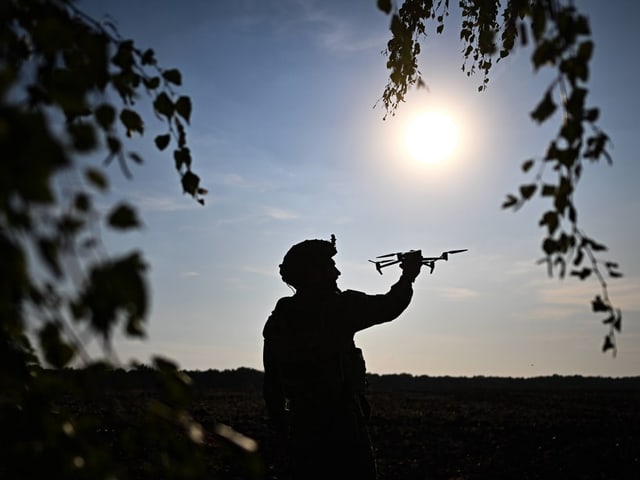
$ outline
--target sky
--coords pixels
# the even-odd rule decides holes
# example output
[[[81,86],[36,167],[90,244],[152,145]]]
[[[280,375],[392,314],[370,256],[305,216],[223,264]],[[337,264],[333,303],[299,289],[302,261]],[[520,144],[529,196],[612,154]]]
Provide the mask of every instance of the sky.
[[[141,248],[148,262],[152,307],[145,341],[117,338],[116,349],[122,361],[148,362],[153,355],[169,356],[185,369],[262,368],[262,329],[278,298],[293,294],[278,276],[278,266],[289,247],[305,239],[337,237],[339,288],[384,294],[401,273],[395,265],[378,274],[368,260],[382,254],[420,248],[429,257],[451,249],[469,249],[416,279],[412,304],[397,320],[356,334],[356,343],[363,349],[369,372],[441,376],[511,376],[570,375],[627,376],[640,374],[640,264],[637,253],[640,166],[635,149],[640,133],[637,61],[631,53],[637,44],[634,33],[640,5],[632,0],[615,2],[577,1],[576,5],[589,16],[596,44],[589,83],[588,105],[601,107],[600,127],[612,138],[613,167],[603,162],[586,166],[576,197],[582,229],[609,247],[604,258],[618,262],[625,277],[608,282],[610,298],[624,312],[617,357],[600,352],[606,329],[589,305],[601,288],[595,280],[549,278],[539,263],[544,232],[537,224],[547,205],[537,199],[516,212],[500,209],[506,195],[532,179],[519,168],[525,159],[542,156],[557,127],[537,125],[528,117],[550,82],[549,72],[533,72],[528,49],[519,49],[492,69],[488,90],[478,93],[481,76],[468,78],[463,72],[458,18],[452,13],[441,36],[431,33],[423,47],[420,68],[429,89],[412,90],[394,116],[387,116],[379,100],[388,78],[382,51],[390,37],[389,18],[377,9],[375,1],[306,0],[210,2],[209,0],[80,1],[79,5],[95,18],[111,17],[124,38],[133,38],[140,48],[153,48],[161,66],[182,71],[181,93],[192,97],[193,113],[187,134],[196,170],[209,192],[204,207],[183,195],[170,153],[155,151],[153,136],[164,132],[147,109],[145,136],[131,143],[146,159],[129,181],[113,166],[113,194],[138,206],[144,225],[140,231],[107,238],[113,251]],[[435,164],[412,158],[404,144],[404,135],[415,116],[433,108],[447,113],[458,128],[458,143],[450,157]]]

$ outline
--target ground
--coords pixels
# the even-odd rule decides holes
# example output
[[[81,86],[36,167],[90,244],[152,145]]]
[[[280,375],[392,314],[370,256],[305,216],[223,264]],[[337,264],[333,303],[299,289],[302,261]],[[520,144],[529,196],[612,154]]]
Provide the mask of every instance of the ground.
[[[627,381],[552,377],[531,381],[504,379],[435,379],[419,380],[400,375],[383,383],[373,376],[368,396],[372,409],[370,429],[376,455],[380,480],[530,480],[579,479],[640,480],[640,378]],[[188,411],[204,432],[206,478],[223,480],[281,480],[277,467],[277,440],[267,427],[259,377],[248,376],[244,388],[222,387],[226,377],[209,374],[210,384],[196,376],[196,395]],[[146,480],[150,475],[140,466],[154,460],[154,432],[149,433],[146,440],[127,446],[117,440],[133,430],[147,433],[141,420],[157,395],[152,388],[144,387],[140,378],[132,377],[134,387],[114,384],[101,390],[92,404],[69,396],[61,403],[78,416],[87,413],[99,419],[100,426],[94,429],[100,445],[107,446],[124,465],[124,479]],[[238,448],[232,448],[214,432],[221,423],[257,441],[258,452],[250,455]],[[262,472],[262,476],[252,476],[248,472]],[[414,385],[414,390],[399,385]]]
[[[454,392],[373,392],[368,395],[373,408],[371,432],[376,451],[380,480],[448,480],[511,479],[527,480],[540,479],[638,479],[640,473],[640,391],[539,390],[529,391],[490,389],[462,389]],[[259,392],[234,392],[212,391],[201,394],[194,412],[194,417],[209,429],[215,421],[226,423],[259,441],[265,464],[272,464],[273,454],[272,443],[263,418],[264,410]],[[237,469],[226,468],[229,478],[239,478]]]

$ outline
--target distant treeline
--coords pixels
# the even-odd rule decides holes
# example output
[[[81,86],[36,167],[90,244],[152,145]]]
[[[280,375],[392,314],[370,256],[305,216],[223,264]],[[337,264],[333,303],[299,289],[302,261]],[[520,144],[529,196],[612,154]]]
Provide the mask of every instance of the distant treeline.
[[[523,390],[538,389],[561,390],[583,389],[604,390],[640,390],[640,376],[615,378],[607,377],[564,376],[556,375],[525,378],[517,377],[497,377],[485,376],[463,377],[441,376],[434,377],[424,375],[416,376],[408,374],[388,374],[384,375],[368,374],[369,389],[377,391],[392,391],[396,390],[409,391],[447,391],[477,389],[495,390],[504,389],[519,389]]]
[[[615,378],[609,377],[562,376],[558,375],[524,378],[479,376],[469,377],[435,376],[403,374],[389,374],[381,375],[372,373],[367,375],[368,384],[371,391],[435,391],[458,391],[462,390],[537,389],[564,390],[587,389],[600,390],[640,390],[640,376]],[[192,380],[197,390],[220,389],[247,391],[261,391],[264,373],[259,370],[242,367],[229,370],[188,370],[184,371]],[[151,368],[143,365],[131,370],[117,369],[93,371],[88,372],[80,369],[67,369],[54,373],[62,376],[90,375],[93,383],[99,384],[102,388],[118,390],[146,390],[155,388],[156,382],[155,371]]]

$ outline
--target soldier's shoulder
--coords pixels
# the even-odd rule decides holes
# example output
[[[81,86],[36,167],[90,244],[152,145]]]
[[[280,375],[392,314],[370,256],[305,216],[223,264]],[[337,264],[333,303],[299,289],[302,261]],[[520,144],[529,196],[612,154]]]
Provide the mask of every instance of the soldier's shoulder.
[[[287,318],[287,313],[291,310],[292,304],[292,297],[282,297],[276,302],[276,306],[267,320],[263,330],[263,336],[266,337],[279,331],[282,329],[284,319]]]
[[[341,294],[343,296],[348,296],[346,297],[353,296],[359,296],[366,295],[366,293],[365,292],[349,289],[342,291]]]
[[[355,290],[353,290],[347,289],[349,290],[345,290],[340,293],[340,298],[347,300],[357,299],[368,296],[367,295],[367,294],[363,292]]]
[[[355,290],[346,290],[340,293],[340,302],[343,309],[351,310],[360,308],[368,303],[371,296],[364,292]]]
[[[288,297],[283,297],[279,299],[276,303],[274,310],[275,311],[288,308],[291,306],[294,301],[294,297],[292,296],[286,296]]]

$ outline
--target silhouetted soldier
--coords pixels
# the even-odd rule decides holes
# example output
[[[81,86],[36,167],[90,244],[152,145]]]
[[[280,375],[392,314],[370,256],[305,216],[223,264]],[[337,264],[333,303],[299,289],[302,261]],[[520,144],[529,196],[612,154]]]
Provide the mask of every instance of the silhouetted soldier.
[[[336,253],[334,235],[330,242],[323,240],[307,240],[293,246],[286,254],[280,267],[282,280],[295,289],[295,295],[279,299],[264,328],[264,397],[270,424],[286,442],[286,454],[291,477],[296,480],[376,479],[376,468],[367,428],[369,407],[364,397],[365,379],[365,363],[360,349],[355,346],[354,334],[371,326],[393,320],[401,314],[409,304],[413,293],[412,284],[421,269],[421,255],[407,255],[402,264],[402,275],[386,294],[370,295],[352,290],[340,291],[337,286],[338,271],[332,258]]]

